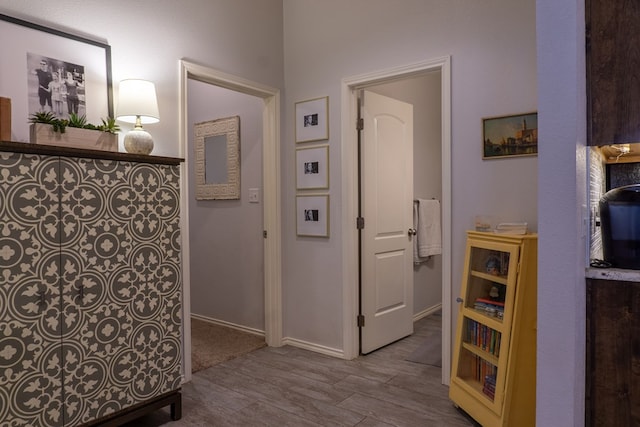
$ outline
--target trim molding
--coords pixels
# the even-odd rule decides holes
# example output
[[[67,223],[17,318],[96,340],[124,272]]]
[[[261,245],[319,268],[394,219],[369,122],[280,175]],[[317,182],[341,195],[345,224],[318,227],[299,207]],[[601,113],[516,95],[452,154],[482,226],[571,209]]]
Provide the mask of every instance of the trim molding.
[[[288,345],[299,348],[323,354],[325,355],[342,359],[345,359],[344,353],[342,350],[324,346],[309,342],[300,340],[294,338],[285,337],[283,340],[283,345]]]
[[[190,270],[189,263],[183,261],[190,259],[189,247],[188,198],[189,154],[187,149],[188,133],[187,123],[188,87],[188,80],[192,79],[264,99],[263,122],[263,225],[268,237],[264,239],[265,339],[269,346],[283,346],[282,331],[282,271],[281,214],[280,121],[280,91],[276,89],[182,59],[179,63],[180,84],[179,139],[180,156],[185,159],[181,169],[181,215],[184,289],[183,296],[184,339],[183,346],[183,365],[185,381],[191,380],[191,336],[190,332],[191,318]]]
[[[415,322],[421,319],[437,312],[441,310],[442,308],[442,303],[433,306],[425,309],[420,312],[413,315],[413,321]]]
[[[249,333],[261,337],[265,337],[265,331],[240,325],[225,321],[211,318],[206,316],[191,313],[191,318],[203,321],[209,323],[230,328],[243,332]]]

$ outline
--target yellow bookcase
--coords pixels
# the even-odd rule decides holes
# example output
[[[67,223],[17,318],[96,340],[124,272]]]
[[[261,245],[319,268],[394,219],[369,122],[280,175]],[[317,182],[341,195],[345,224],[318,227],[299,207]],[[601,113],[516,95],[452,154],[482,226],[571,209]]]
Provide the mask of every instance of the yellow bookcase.
[[[535,427],[536,364],[537,259],[537,234],[513,235],[468,231],[459,310],[449,395],[453,402],[484,427],[504,426]]]

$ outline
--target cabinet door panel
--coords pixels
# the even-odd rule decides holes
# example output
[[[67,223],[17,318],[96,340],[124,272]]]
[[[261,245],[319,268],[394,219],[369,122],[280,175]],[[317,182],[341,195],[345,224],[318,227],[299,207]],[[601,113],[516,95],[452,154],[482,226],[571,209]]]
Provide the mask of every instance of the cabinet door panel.
[[[181,378],[180,312],[181,304],[181,287],[179,237],[178,167],[98,160],[62,159],[63,188],[62,207],[64,228],[62,258],[64,274],[63,285],[64,334],[65,376],[65,395],[68,421],[73,424],[89,422],[179,387]]]
[[[620,143],[634,143],[640,140],[640,102],[637,95],[640,90],[640,80],[636,78],[637,70],[640,65],[640,53],[637,46],[640,42],[640,36],[637,29],[640,18],[640,2],[631,1],[589,0],[585,2],[586,22],[586,67],[587,75],[588,141],[588,145],[600,145]]]
[[[640,283],[608,280],[587,279],[587,333],[586,382],[586,426],[624,426],[640,424],[640,345]]]
[[[62,396],[61,347],[59,267],[58,178],[58,163],[56,159],[33,155],[9,153],[0,153],[0,400],[0,420],[8,425],[37,425],[62,426]]]
[[[465,272],[466,276],[462,289],[462,306],[459,315],[458,342],[454,359],[454,380],[471,394],[482,400],[496,415],[501,416],[507,368],[507,358],[499,351],[501,346],[509,347],[516,283],[519,248],[517,244],[507,244],[502,242],[468,239],[465,260]]]

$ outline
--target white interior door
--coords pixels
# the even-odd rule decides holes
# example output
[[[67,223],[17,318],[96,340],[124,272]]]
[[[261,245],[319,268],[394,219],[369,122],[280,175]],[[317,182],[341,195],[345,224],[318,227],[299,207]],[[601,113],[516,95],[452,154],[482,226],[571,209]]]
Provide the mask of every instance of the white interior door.
[[[361,138],[361,202],[364,225],[361,234],[361,313],[364,317],[364,324],[361,328],[361,352],[365,354],[413,333],[413,300],[412,237],[411,232],[413,225],[413,105],[367,91],[363,91],[362,110],[363,127]]]

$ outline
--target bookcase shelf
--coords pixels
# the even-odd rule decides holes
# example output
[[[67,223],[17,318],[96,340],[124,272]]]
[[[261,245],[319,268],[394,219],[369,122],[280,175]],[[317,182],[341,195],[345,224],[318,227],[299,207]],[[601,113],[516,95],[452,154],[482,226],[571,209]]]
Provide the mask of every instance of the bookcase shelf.
[[[486,280],[500,284],[505,285],[505,287],[508,283],[507,278],[506,276],[499,276],[493,275],[486,273],[473,270],[469,273],[473,276]]]
[[[471,308],[466,310],[465,316],[475,321],[485,324],[491,328],[502,332],[503,328],[503,320],[499,318],[487,315],[485,312]]]
[[[535,358],[536,348],[537,236],[533,234],[523,235],[510,235],[468,231],[459,311],[449,396],[456,404],[483,426],[515,426],[522,427],[535,426]]]
[[[463,348],[481,358],[485,360],[495,366],[499,365],[498,364],[498,357],[486,352],[486,351],[475,345],[467,343],[462,343]]]

